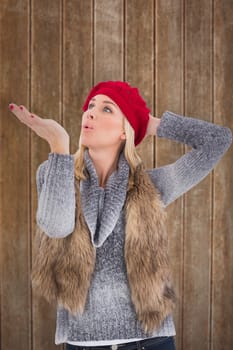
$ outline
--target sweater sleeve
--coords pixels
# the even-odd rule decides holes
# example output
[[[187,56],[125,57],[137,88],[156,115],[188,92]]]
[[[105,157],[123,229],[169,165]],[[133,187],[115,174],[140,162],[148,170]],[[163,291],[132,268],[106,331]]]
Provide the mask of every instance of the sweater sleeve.
[[[73,156],[53,153],[50,153],[48,159],[38,167],[36,176],[38,196],[38,205],[36,217],[38,226],[50,237],[61,238],[66,236],[73,232],[75,223],[75,197],[74,174],[74,160]]]
[[[180,142],[192,147],[192,149],[173,163],[156,169],[149,170],[149,174],[153,182],[160,193],[162,202],[166,206],[172,202],[199,182],[210,172],[230,146],[232,139],[232,133],[229,128],[221,126],[201,120],[177,115],[171,112],[165,112],[162,117],[160,124],[157,130],[157,136]]]

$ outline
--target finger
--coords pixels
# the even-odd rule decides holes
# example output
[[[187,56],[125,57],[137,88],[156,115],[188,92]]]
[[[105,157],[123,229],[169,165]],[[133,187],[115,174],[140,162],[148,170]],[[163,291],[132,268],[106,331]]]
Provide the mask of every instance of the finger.
[[[23,119],[23,112],[22,114],[23,106],[19,106],[13,103],[12,102],[9,106],[10,109],[13,114],[21,121],[23,121],[24,117]]]
[[[32,114],[27,110],[25,106],[21,105],[19,106],[13,103],[12,102],[9,106],[10,109],[13,114],[23,123],[29,126],[31,126],[36,122],[34,121],[38,118],[40,118],[34,114]]]
[[[20,115],[18,113],[18,106],[16,104],[12,103],[10,103],[9,106],[10,111],[19,119],[21,119]]]
[[[25,106],[21,105],[20,104],[19,108],[22,118],[24,118],[24,120],[29,122],[30,124],[34,124],[36,122],[44,121],[44,119],[33,113],[33,114],[29,111],[28,110]]]
[[[33,125],[35,122],[35,120],[37,116],[28,111],[26,107],[22,105],[20,105],[19,108],[21,115],[22,118],[24,122],[30,125]]]

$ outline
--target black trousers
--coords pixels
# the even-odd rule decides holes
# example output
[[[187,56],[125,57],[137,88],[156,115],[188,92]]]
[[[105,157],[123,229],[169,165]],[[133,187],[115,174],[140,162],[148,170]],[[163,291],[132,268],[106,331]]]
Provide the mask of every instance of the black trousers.
[[[104,346],[87,346],[89,347],[81,346],[77,346],[69,344],[66,344],[66,350],[175,350],[175,345],[174,338],[172,337],[156,337],[154,338],[144,339],[144,340],[133,342],[116,345]]]

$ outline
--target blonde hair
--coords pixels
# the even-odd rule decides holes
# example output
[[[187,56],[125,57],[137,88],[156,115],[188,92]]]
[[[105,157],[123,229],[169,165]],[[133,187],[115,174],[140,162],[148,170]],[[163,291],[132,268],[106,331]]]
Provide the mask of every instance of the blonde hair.
[[[134,137],[135,135],[134,130],[128,121],[124,116],[123,122],[126,139],[123,145],[123,149],[125,157],[129,165],[130,169],[130,175],[133,175],[138,165],[142,163],[142,161],[140,157],[137,153],[136,148],[134,142]],[[82,180],[86,179],[85,167],[84,160],[84,153],[87,148],[86,146],[82,145],[81,141],[81,137],[80,136],[79,143],[79,148],[75,154],[74,153],[75,163],[75,175],[78,179]]]

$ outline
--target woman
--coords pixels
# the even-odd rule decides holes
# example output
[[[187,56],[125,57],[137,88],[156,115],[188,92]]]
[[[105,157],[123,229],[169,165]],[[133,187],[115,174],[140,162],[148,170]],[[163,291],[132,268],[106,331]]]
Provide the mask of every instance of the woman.
[[[175,330],[172,317],[175,301],[175,294],[172,287],[167,252],[167,236],[165,227],[164,208],[204,178],[221,158],[231,144],[232,136],[230,129],[199,120],[180,116],[170,112],[165,112],[161,119],[152,117],[149,113],[149,109],[136,88],[132,88],[128,83],[108,81],[97,84],[90,92],[84,104],[79,149],[74,156],[69,154],[69,135],[56,121],[41,118],[31,114],[24,106],[10,105],[10,109],[19,119],[49,143],[51,150],[47,161],[40,165],[37,172],[38,200],[37,221],[39,229],[37,233],[36,247],[37,251],[32,274],[33,285],[48,300],[57,302],[57,313],[56,344],[66,343],[67,350],[91,347],[99,348],[144,349],[170,350],[175,348],[174,342]],[[145,171],[135,148],[146,135],[155,135],[183,143],[192,147],[191,151],[180,158],[175,163],[151,170]]]

